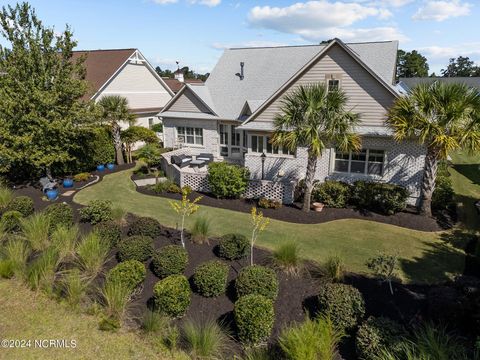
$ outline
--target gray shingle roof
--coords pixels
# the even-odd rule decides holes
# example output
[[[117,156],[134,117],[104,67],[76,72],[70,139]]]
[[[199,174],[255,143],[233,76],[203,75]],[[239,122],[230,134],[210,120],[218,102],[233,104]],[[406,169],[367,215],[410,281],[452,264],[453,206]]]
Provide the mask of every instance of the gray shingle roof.
[[[437,81],[447,83],[462,83],[468,86],[475,87],[480,89],[480,77],[421,77],[416,77],[412,78],[399,78],[399,84],[405,88],[410,89],[419,84],[423,83],[430,84]]]

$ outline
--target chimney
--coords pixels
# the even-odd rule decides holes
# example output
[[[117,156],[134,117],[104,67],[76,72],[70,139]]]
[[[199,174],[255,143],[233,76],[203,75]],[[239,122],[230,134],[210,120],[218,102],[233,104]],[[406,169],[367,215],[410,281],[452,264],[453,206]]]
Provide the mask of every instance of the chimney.
[[[183,83],[184,81],[184,75],[183,73],[179,68],[174,74],[175,79],[178,80],[178,81]]]

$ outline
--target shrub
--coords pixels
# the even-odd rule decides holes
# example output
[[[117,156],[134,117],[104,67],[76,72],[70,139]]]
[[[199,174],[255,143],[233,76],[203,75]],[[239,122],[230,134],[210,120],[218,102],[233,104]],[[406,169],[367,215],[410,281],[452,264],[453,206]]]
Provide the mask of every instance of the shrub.
[[[250,244],[248,240],[244,235],[240,234],[227,234],[222,237],[219,244],[218,251],[219,256],[228,260],[234,260],[242,258],[247,256],[250,248]]]
[[[354,328],[364,316],[365,310],[365,306],[363,297],[357,289],[350,285],[334,283],[325,283],[320,289],[318,297],[320,310],[327,315],[329,315],[334,325],[341,329],[349,330]]]
[[[258,203],[258,207],[266,209],[277,209],[281,207],[282,205],[280,201],[270,199],[263,197],[259,199]]]
[[[13,191],[9,188],[7,186],[3,185],[1,181],[0,182],[0,214],[6,209],[13,198]]]
[[[126,223],[126,221],[127,211],[121,207],[116,207],[112,208],[112,218],[114,222],[120,225],[122,225]]]
[[[344,276],[345,268],[343,261],[343,259],[338,255],[332,255],[327,258],[324,268],[327,279],[333,282],[338,282],[342,281]]]
[[[341,339],[345,336],[344,332],[337,330],[333,325],[330,319],[324,315],[314,320],[307,318],[302,324],[293,326],[283,330],[279,338],[279,345],[287,359],[300,360],[336,359],[338,354],[337,347]]]
[[[371,317],[361,325],[358,330],[355,339],[356,351],[359,358],[366,360],[373,360],[380,356],[383,349],[388,349],[393,353],[397,353],[400,349],[400,344],[404,341],[403,337],[406,336],[406,332],[402,326],[396,322],[387,318],[381,317],[376,318]]]
[[[166,190],[166,191],[170,193],[181,194],[182,192],[182,188],[176,184],[172,182],[172,184],[171,182]]]
[[[288,274],[293,275],[299,275],[302,265],[302,261],[299,254],[300,250],[297,242],[292,241],[283,244],[278,247],[273,253],[273,260],[274,264]]]
[[[403,210],[406,208],[406,201],[409,195],[407,189],[401,186],[392,184],[361,181],[357,181],[353,184],[352,195],[352,203],[362,209],[366,209],[388,215],[390,215]]]
[[[273,300],[277,297],[278,291],[278,280],[274,270],[266,267],[258,265],[246,266],[241,270],[236,280],[235,285],[237,296],[240,297],[251,294],[259,294]]]
[[[155,304],[158,308],[159,311],[173,318],[175,318],[183,316],[190,304],[190,300],[191,292],[187,278],[182,275],[172,275],[163,279],[156,283],[153,289],[154,294]]]
[[[76,182],[83,182],[89,180],[90,176],[90,173],[86,172],[81,172],[83,173],[79,173],[73,176],[73,180]]]
[[[193,276],[193,282],[198,293],[206,297],[214,297],[223,294],[226,290],[229,267],[225,264],[219,261],[210,261],[200,265],[197,267]]]
[[[85,295],[87,288],[88,283],[81,273],[79,269],[74,268],[65,272],[60,282],[62,293],[67,303],[74,308],[78,307],[82,301]]]
[[[57,227],[62,225],[68,228],[73,224],[73,210],[71,206],[65,203],[55,203],[57,204],[52,204],[48,206],[44,210],[50,221],[50,227],[51,231],[55,230]]]
[[[106,221],[112,220],[112,203],[107,200],[92,200],[88,205],[80,210],[80,216],[82,221],[91,223],[93,225],[101,222]]]
[[[223,332],[221,328],[214,320],[209,319],[199,323],[194,322],[190,320],[185,323],[183,327],[183,339],[187,346],[187,350],[191,355],[193,359],[220,359],[224,350],[226,349],[227,337]]]
[[[322,183],[317,183],[314,187],[312,193],[312,200],[316,202],[320,202],[324,204],[328,207],[337,208],[344,208],[349,203],[351,190],[349,185],[343,182],[330,180],[328,180]]]
[[[121,239],[122,235],[122,230],[121,226],[117,223],[113,221],[104,221],[96,224],[94,228],[101,241],[108,245],[111,248],[117,246],[117,245]]]
[[[240,341],[246,344],[255,345],[263,341],[267,340],[271,333],[273,326],[275,317],[273,304],[272,300],[264,296],[256,294],[250,294],[240,298],[235,302],[234,309],[234,317]]]
[[[154,250],[153,246],[153,242],[152,238],[145,236],[131,236],[120,241],[118,245],[118,251],[117,256],[120,261],[135,260],[143,262],[149,259],[152,255]]]
[[[8,205],[8,210],[13,211],[17,211],[21,213],[24,217],[28,217],[34,213],[34,204],[33,199],[28,196],[19,196],[13,198]]]
[[[388,283],[390,291],[392,295],[394,294],[392,284],[392,282],[396,277],[398,270],[398,265],[399,261],[398,259],[398,255],[385,254],[381,254],[377,256],[369,259],[366,264],[369,269],[379,278],[383,281]]]
[[[155,219],[148,217],[140,217],[135,220],[130,226],[128,230],[128,235],[132,236],[136,235],[147,236],[151,237],[152,239],[158,237],[161,233],[161,226],[159,222]]]
[[[20,279],[25,279],[27,271],[27,261],[30,254],[30,250],[25,243],[25,242],[20,239],[13,239],[6,242],[2,250],[3,256],[4,267],[4,271],[11,276],[14,276]]]
[[[118,326],[113,328],[115,329],[118,328],[126,317],[128,308],[131,301],[131,289],[122,282],[118,281],[106,281],[102,293],[103,303],[105,314],[107,319],[113,320]]]
[[[153,272],[159,277],[162,278],[172,275],[177,275],[183,273],[187,265],[188,261],[188,254],[186,250],[181,246],[177,245],[167,245],[158,250],[153,256],[152,265]]]
[[[44,251],[34,261],[30,263],[28,267],[27,282],[30,287],[34,290],[38,290],[39,289],[44,290],[48,294],[52,294],[53,290],[53,286],[56,278],[56,271],[58,260],[58,252],[53,248],[49,248]]]
[[[166,192],[168,192],[168,190],[173,183],[171,180],[167,179],[166,180],[160,181],[157,184],[153,185],[152,184],[150,188],[156,193],[159,194]]]
[[[113,281],[121,283],[125,286],[132,291],[141,283],[145,280],[146,276],[146,270],[144,264],[136,260],[128,260],[117,265],[110,270],[107,275],[107,281]]]
[[[225,162],[215,162],[208,165],[208,181],[211,192],[216,196],[220,198],[237,198],[244,193],[247,187],[250,174],[247,168]]]
[[[455,204],[454,197],[454,192],[452,182],[450,177],[440,174],[436,177],[435,189],[432,195],[432,205],[431,203],[432,210],[438,211],[452,208]]]
[[[42,213],[36,213],[26,218],[20,219],[21,225],[21,229],[24,237],[27,241],[32,249],[38,251],[42,251],[46,249],[50,246],[51,242],[49,237],[50,227],[50,219],[46,214]]]
[[[1,220],[3,224],[5,231],[6,231],[10,233],[15,233],[20,231],[21,227],[21,220],[23,216],[21,212],[12,210],[13,211],[7,211],[2,215]]]
[[[208,243],[208,238],[210,231],[210,221],[207,219],[203,217],[197,217],[191,230],[192,240],[196,243],[202,244],[203,243]]]
[[[59,253],[59,261],[64,262],[75,258],[75,255],[78,237],[79,237],[79,229],[77,225],[75,225],[68,227],[61,225],[56,228],[51,235],[51,241],[52,245]]]
[[[170,319],[164,316],[158,312],[150,310],[147,310],[144,314],[142,318],[142,322],[141,327],[144,332],[149,333],[157,333],[166,329],[169,325]]]
[[[99,237],[95,232],[91,232],[83,238],[77,248],[78,263],[87,276],[93,279],[103,271],[103,267],[107,260],[109,252],[109,245],[101,241]]]

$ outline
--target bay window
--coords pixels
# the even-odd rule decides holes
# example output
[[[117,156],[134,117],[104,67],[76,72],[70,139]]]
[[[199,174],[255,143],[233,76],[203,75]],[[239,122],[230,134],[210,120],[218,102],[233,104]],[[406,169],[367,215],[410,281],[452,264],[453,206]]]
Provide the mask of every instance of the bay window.
[[[337,151],[335,152],[334,171],[337,172],[353,174],[374,175],[381,176],[383,175],[385,158],[385,151],[376,149],[363,149],[358,152],[343,152]]]

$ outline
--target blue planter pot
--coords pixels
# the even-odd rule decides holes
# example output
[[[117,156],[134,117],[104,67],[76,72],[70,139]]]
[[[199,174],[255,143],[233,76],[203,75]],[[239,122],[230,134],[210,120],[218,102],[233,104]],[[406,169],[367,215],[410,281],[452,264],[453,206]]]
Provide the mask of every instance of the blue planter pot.
[[[74,183],[73,179],[64,179],[63,182],[63,187],[66,188],[72,188],[74,184]]]
[[[105,170],[105,166],[102,164],[100,165],[98,165],[97,168],[98,171],[104,171]]]
[[[108,170],[114,170],[115,166],[113,163],[108,163],[107,166]]]
[[[58,190],[54,189],[53,189],[46,191],[46,195],[48,199],[49,200],[55,200],[58,196]]]

